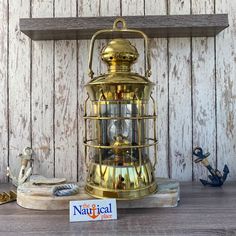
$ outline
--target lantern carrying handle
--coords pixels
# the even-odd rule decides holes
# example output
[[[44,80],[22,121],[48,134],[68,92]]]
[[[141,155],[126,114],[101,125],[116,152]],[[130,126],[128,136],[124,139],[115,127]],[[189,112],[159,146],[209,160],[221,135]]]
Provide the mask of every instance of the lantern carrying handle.
[[[89,58],[89,63],[88,61],[89,68],[89,72],[88,74],[91,79],[93,79],[94,71],[93,73],[92,66],[93,51],[94,49],[94,43],[97,37],[102,34],[106,33],[123,32],[127,32],[132,33],[139,34],[144,38],[145,48],[145,77],[147,78],[151,76],[151,72],[150,53],[148,43],[148,39],[147,35],[143,32],[138,30],[132,29],[128,29],[126,23],[126,21],[122,18],[118,18],[114,21],[113,25],[113,28],[111,29],[106,29],[97,31],[92,37],[90,45]],[[118,26],[121,24],[121,27]]]

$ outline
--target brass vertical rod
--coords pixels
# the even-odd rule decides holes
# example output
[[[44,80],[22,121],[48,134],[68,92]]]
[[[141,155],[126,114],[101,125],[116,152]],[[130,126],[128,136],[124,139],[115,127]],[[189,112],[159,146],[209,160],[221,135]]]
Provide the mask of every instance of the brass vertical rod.
[[[101,148],[98,149],[99,153],[99,160],[100,172],[101,180],[100,185],[101,185],[103,178],[104,180],[104,176],[106,169],[103,174],[102,171],[102,157]],[[98,110],[97,108],[98,112],[98,117],[101,117],[101,102],[102,100],[106,100],[106,98],[102,90],[101,91],[101,96],[98,101],[97,104]],[[98,120],[97,124],[98,126],[97,131],[98,129],[98,141],[100,146],[101,144],[101,120]],[[107,106],[107,103],[106,104]]]
[[[98,135],[97,133],[98,139],[98,144],[101,145],[101,127],[100,122],[102,121],[98,120],[97,123],[97,129]],[[102,170],[102,155],[100,147],[98,150],[99,154],[99,158],[100,174],[101,180],[103,179]],[[98,113],[98,117],[100,117],[101,116],[100,111],[100,99],[97,103],[98,109],[97,108]]]
[[[151,93],[150,97],[153,103],[153,113],[154,119],[153,117],[154,129],[154,141],[155,143],[157,139],[156,128],[156,104],[154,98],[153,99],[152,95]],[[157,144],[155,144],[154,147],[154,159],[153,170],[155,170],[157,162]]]
[[[85,164],[88,172],[89,164],[88,166],[87,153],[87,147],[88,146],[84,145],[85,159]],[[87,103],[89,99],[89,97],[88,95],[85,101],[84,108],[84,115],[86,118],[87,114]],[[84,143],[87,142],[87,119],[85,119],[85,134]]]
[[[141,145],[141,136],[142,138],[141,132],[142,128],[141,130],[141,119],[138,119],[138,145]],[[139,169],[138,175],[140,178],[141,174],[142,158],[142,152],[140,147],[138,148],[139,156],[139,165],[140,171]],[[141,114],[141,108],[142,108],[141,106],[142,104],[140,100],[139,99],[138,106],[138,114],[140,118]]]

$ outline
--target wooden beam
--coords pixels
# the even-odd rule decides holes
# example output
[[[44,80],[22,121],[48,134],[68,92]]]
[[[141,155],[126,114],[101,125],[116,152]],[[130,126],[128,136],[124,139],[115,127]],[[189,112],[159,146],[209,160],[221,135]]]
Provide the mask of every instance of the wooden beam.
[[[154,15],[148,16],[125,16],[123,17],[127,22],[128,27],[134,29],[138,29],[146,33],[151,38],[174,37],[187,37],[194,36],[192,37],[205,36],[214,36],[229,26],[228,21],[228,14],[201,14],[197,15],[164,15],[158,16]],[[86,39],[90,39],[95,32],[101,29],[108,29],[112,27],[114,20],[118,17],[68,17],[64,18],[20,18],[20,30],[29,37],[34,40],[63,40]],[[124,35],[116,35],[120,37],[132,37],[137,38],[141,36],[137,35],[130,35],[127,33]],[[100,38],[108,38],[112,36],[103,34]]]

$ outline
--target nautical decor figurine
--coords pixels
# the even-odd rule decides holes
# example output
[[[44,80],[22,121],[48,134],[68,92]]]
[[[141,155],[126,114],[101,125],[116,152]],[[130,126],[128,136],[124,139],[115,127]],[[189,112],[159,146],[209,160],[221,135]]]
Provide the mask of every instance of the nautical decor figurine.
[[[208,170],[211,174],[212,175],[208,175],[210,181],[208,181],[201,179],[200,180],[203,185],[206,185],[216,187],[222,186],[226,179],[229,172],[228,166],[226,164],[224,167],[223,172],[223,176],[221,173],[218,169],[213,169],[211,165],[209,163],[207,159],[207,157],[211,154],[208,152],[204,154],[203,155],[203,151],[201,147],[196,147],[193,151],[193,155],[197,157],[198,158],[193,161],[196,163],[197,163],[201,162]]]
[[[12,172],[8,166],[7,168],[7,175],[11,180],[13,185],[17,186],[16,187],[22,184],[29,178],[32,173],[33,169],[33,160],[32,156],[33,152],[31,148],[29,147],[27,147],[23,149],[22,153],[21,153],[18,155],[21,159],[21,166],[20,171],[18,177],[18,178],[13,175]],[[28,165],[29,163],[29,167]]]
[[[33,168],[32,149],[29,147],[27,147],[23,149],[23,151],[17,156],[21,157],[21,166],[18,178],[13,175],[12,172],[8,166],[7,169],[7,175],[11,180],[13,185],[17,187],[20,185],[21,185],[31,176]],[[16,200],[17,196],[16,192],[14,190],[10,190],[12,191],[0,193],[0,205],[6,203],[11,202]],[[29,163],[29,168],[28,166]]]
[[[117,18],[113,24],[113,28],[96,32],[91,39],[89,59],[89,76],[91,79],[85,86],[89,96],[85,102],[85,135],[84,139],[85,151],[85,159],[88,169],[88,175],[85,190],[89,195],[100,198],[133,199],[141,198],[157,191],[157,184],[155,180],[154,171],[157,162],[156,113],[156,105],[154,99],[151,94],[155,84],[148,79],[151,75],[150,59],[150,55],[147,36],[141,31],[128,29],[124,18]],[[136,48],[127,39],[121,38],[115,38],[108,43],[102,50],[100,54],[103,62],[107,64],[108,70],[106,74],[102,74],[95,77],[92,68],[92,59],[95,39],[104,33],[113,37],[127,34],[138,34],[144,38],[145,51],[144,68],[145,74],[141,75],[132,71],[131,66],[135,63],[138,58],[139,54]],[[89,164],[87,164],[88,148],[93,150],[93,157]],[[151,109],[148,109],[149,99],[152,103]],[[153,128],[147,132],[147,128],[150,124]],[[92,104],[91,109],[87,109],[89,104]],[[93,132],[91,127],[96,127],[95,132]],[[88,133],[93,134],[93,137],[88,137]],[[152,146],[154,151],[149,151]],[[88,115],[88,110],[92,110]]]
[[[0,193],[0,204],[1,204],[17,200],[18,205],[28,208],[37,209],[49,209],[48,204],[52,203],[51,209],[57,209],[59,204],[59,207],[68,208],[63,205],[67,205],[71,198],[62,198],[65,197],[69,197],[78,194],[79,188],[76,183],[67,183],[66,178],[49,178],[39,175],[33,175],[33,160],[32,156],[34,151],[29,147],[27,147],[18,155],[21,159],[21,165],[18,177],[14,176],[10,168],[7,166],[7,175],[11,180],[13,185],[17,187],[17,193],[14,191]],[[56,200],[58,197],[60,200]],[[76,199],[76,197],[73,198]]]

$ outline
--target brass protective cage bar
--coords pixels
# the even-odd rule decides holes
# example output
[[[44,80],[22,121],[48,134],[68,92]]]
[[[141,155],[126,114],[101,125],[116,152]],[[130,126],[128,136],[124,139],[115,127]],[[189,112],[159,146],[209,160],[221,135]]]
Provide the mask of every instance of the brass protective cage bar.
[[[84,116],[84,119],[95,120],[136,120],[151,119],[157,118],[157,116],[155,115],[151,115],[149,116],[143,116],[127,117],[117,117],[119,116],[106,117],[90,116]]]
[[[147,144],[141,144],[141,139],[140,135],[138,135],[139,143],[139,145],[133,145],[119,146],[115,148],[120,149],[134,149],[138,148],[139,150],[139,165],[140,169],[137,173],[140,177],[141,173],[141,164],[142,160],[141,155],[141,149],[144,148],[154,146],[154,160],[153,167],[154,171],[157,163],[157,144],[158,144],[156,132],[156,117],[157,119],[156,110],[156,105],[155,100],[151,93],[150,97],[153,103],[153,115],[143,116],[140,115],[140,110],[142,106],[140,106],[140,101],[136,104],[139,104],[139,115],[135,117],[101,117],[100,114],[100,105],[101,101],[102,101],[106,103],[106,104],[110,102],[106,101],[104,101],[105,97],[102,92],[102,94],[97,104],[98,108],[98,116],[87,116],[87,103],[89,98],[86,99],[85,104],[85,113],[84,117],[85,121],[85,137],[84,141],[85,151],[86,166],[88,167],[87,158],[87,147],[99,149],[99,158],[100,172],[101,178],[102,180],[106,171],[102,172],[102,159],[101,150],[104,149],[111,149],[114,147],[110,145],[104,146],[106,145],[93,144],[89,144],[89,142],[99,141],[97,142],[100,143],[100,134],[98,134],[99,140],[97,138],[95,139],[87,139],[87,125],[86,120],[90,119],[93,120],[97,120],[98,132],[100,132],[100,120],[118,120],[116,119],[124,120],[129,119],[134,120],[138,120],[138,134],[141,134],[141,128],[140,121],[144,119],[153,119],[154,129],[154,138],[144,138],[147,140],[153,141],[153,143]]]
[[[148,38],[146,34],[141,31],[127,28],[125,20],[122,18],[118,18],[114,21],[113,28],[111,29],[106,29],[98,31],[94,34],[91,40],[89,55],[89,59],[88,63],[89,67],[89,72],[88,74],[91,79],[93,79],[94,71],[93,73],[92,66],[92,62],[94,46],[94,43],[97,37],[101,34],[107,33],[122,32],[128,32],[132,33],[139,34],[144,38],[145,50],[144,49],[145,53],[145,77],[147,78],[151,76],[151,72],[150,53],[148,43]],[[120,23],[122,24],[122,28],[118,28],[118,24]]]
[[[105,103],[114,104],[136,104],[139,102],[136,100],[124,100],[114,101],[108,100],[110,101],[100,101],[99,104],[107,104]],[[143,104],[147,104],[146,100],[143,100]],[[94,101],[93,100],[94,104],[98,103],[98,101]]]
[[[158,144],[158,141],[151,138],[147,138],[147,140],[151,140],[154,142],[149,144],[132,145],[121,146],[115,147],[118,149],[133,149],[140,148],[138,149],[142,148],[154,146]],[[89,140],[84,141],[84,145],[90,147],[100,149],[111,149],[114,147],[110,145],[100,145],[96,144],[98,145],[89,144],[88,142],[91,142],[97,139],[91,139]]]
[[[138,148],[139,150],[139,157],[141,157],[141,149],[144,148],[154,146],[154,160],[153,167],[154,171],[157,163],[157,144],[158,144],[156,132],[156,125],[155,127],[157,115],[156,114],[156,105],[155,100],[151,93],[150,97],[153,103],[153,115],[144,116],[140,116],[140,113],[138,116],[132,117],[101,117],[100,114],[100,107],[98,102],[97,106],[98,104],[98,116],[87,116],[87,103],[89,98],[86,99],[85,104],[85,113],[84,117],[85,121],[85,140],[84,138],[85,154],[86,166],[88,166],[87,157],[87,147],[99,149],[99,157],[100,173],[102,178],[106,172],[102,173],[102,159],[101,150],[104,149],[111,149],[114,147],[110,145],[104,146],[106,145],[93,144],[89,144],[89,142],[100,141],[98,135],[98,139],[87,139],[87,124],[86,120],[90,119],[93,120],[97,120],[98,130],[99,132],[100,130],[100,120],[118,120],[116,119],[124,120],[128,119],[142,121],[140,120],[147,119],[153,119],[154,126],[153,129],[153,137],[155,138],[144,138],[147,140],[153,141],[153,143],[147,144],[141,144],[139,141],[139,145],[118,146],[117,149],[128,149],[126,148],[133,149]],[[100,103],[103,98],[105,97],[101,96],[99,100]],[[137,126],[139,126],[138,131],[139,134],[140,132],[140,125]],[[139,165],[141,166],[140,164],[142,160],[140,160],[141,158],[139,160]],[[108,103],[109,102],[102,100],[106,103]],[[138,173],[139,176],[142,173]],[[139,112],[141,108],[139,107]]]

